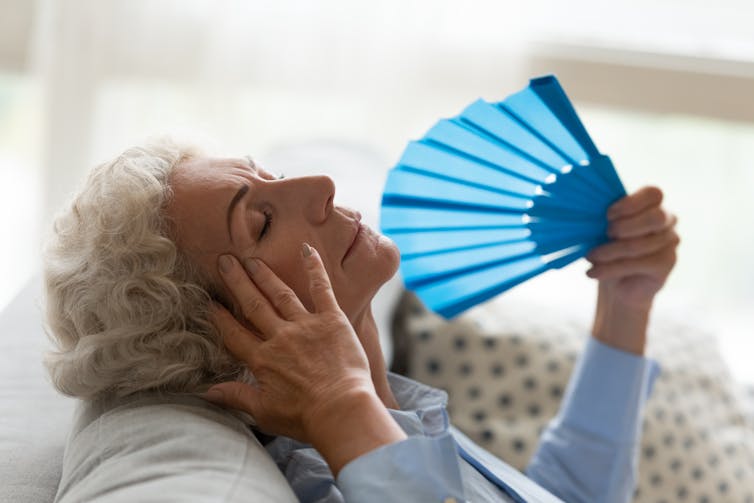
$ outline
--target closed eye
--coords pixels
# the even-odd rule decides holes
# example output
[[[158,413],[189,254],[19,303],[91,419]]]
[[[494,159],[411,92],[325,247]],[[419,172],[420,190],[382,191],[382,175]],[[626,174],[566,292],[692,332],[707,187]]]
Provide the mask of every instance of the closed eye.
[[[264,223],[259,235],[258,239],[261,239],[268,231],[269,230],[272,219],[272,215],[268,211],[264,211]]]
[[[263,211],[264,219],[264,223],[261,230],[259,235],[258,240],[262,238],[268,231],[270,227],[272,220],[272,214],[268,211]],[[286,177],[282,173],[276,176],[270,175],[266,172],[265,174],[269,175],[271,179],[276,180],[280,180]]]

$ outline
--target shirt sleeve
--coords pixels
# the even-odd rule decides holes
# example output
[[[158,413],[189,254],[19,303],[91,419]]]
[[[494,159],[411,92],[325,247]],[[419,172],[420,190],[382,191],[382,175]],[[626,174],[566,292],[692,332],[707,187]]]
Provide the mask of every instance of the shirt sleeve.
[[[627,502],[631,500],[636,481],[637,453],[640,440],[643,408],[659,372],[659,366],[654,361],[610,347],[590,337],[572,376],[559,413],[543,432],[538,449],[527,470],[528,476],[564,500],[570,502]]]
[[[414,435],[402,441],[377,448],[349,462],[339,473],[336,482],[346,502],[382,503],[386,501],[457,502],[464,501],[462,479],[454,439],[448,431],[440,435],[433,437]]]

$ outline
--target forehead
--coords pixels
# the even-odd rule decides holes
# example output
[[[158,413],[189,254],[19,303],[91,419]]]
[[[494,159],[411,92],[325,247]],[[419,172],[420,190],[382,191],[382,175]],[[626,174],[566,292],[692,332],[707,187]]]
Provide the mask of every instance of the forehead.
[[[239,177],[247,178],[256,170],[252,162],[246,159],[230,158],[194,158],[179,163],[173,170],[171,174],[171,184],[174,190],[181,190],[198,185],[209,187],[219,187],[233,181],[238,182]]]

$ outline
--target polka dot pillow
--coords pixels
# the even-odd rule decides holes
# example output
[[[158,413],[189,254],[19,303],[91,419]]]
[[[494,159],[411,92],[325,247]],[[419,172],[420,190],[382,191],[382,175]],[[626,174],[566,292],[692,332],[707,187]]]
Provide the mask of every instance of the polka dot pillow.
[[[453,424],[490,451],[523,471],[536,448],[539,435],[546,424],[556,413],[575,361],[589,332],[587,323],[570,316],[542,317],[551,309],[520,303],[506,303],[505,297],[476,308],[449,322],[427,311],[413,295],[407,293],[400,304],[394,321],[395,354],[394,369],[427,384],[444,389],[449,393],[449,411]],[[639,479],[634,501],[649,502],[754,502],[754,428],[743,404],[741,392],[733,383],[717,351],[713,336],[687,324],[653,318],[648,354],[661,363],[662,371],[646,408],[639,464]]]

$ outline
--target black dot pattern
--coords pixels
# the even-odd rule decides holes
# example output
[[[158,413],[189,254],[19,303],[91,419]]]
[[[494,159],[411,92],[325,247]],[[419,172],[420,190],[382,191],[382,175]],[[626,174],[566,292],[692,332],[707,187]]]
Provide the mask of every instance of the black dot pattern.
[[[459,374],[463,376],[467,376],[471,374],[473,370],[473,366],[468,362],[464,362],[458,367],[459,371]]]
[[[532,377],[526,377],[523,382],[523,385],[526,390],[531,390],[529,391],[536,389],[537,385],[537,381],[536,378]]]
[[[487,415],[485,411],[483,410],[478,410],[473,413],[473,416],[474,420],[481,423],[485,420]]]
[[[492,375],[498,377],[499,377],[503,376],[505,372],[505,368],[501,363],[497,362],[494,362],[490,369]]]
[[[403,329],[414,340],[409,377],[448,391],[451,422],[489,451],[521,470],[527,466],[538,445],[538,438],[557,413],[571,374],[589,331],[587,323],[541,316],[549,307],[508,308],[503,295],[500,299],[447,322],[423,309],[415,298],[410,298],[400,307],[407,309]],[[658,322],[654,317],[650,335],[650,355],[660,363],[662,370],[644,410],[642,441],[638,451],[639,475],[634,502],[754,502],[754,430],[723,362],[716,354],[710,335],[679,321]]]
[[[439,361],[435,358],[427,360],[427,371],[431,374],[437,374],[439,373],[441,369],[441,365]]]
[[[511,406],[512,404],[512,396],[506,393],[504,393],[499,396],[498,402],[500,407],[503,408],[507,408]]]
[[[454,340],[454,346],[457,351],[462,351],[466,349],[467,343],[467,341],[465,337],[461,336],[457,336]]]
[[[561,385],[555,384],[550,387],[550,397],[555,400],[559,400],[562,396],[563,392],[563,389]]]

